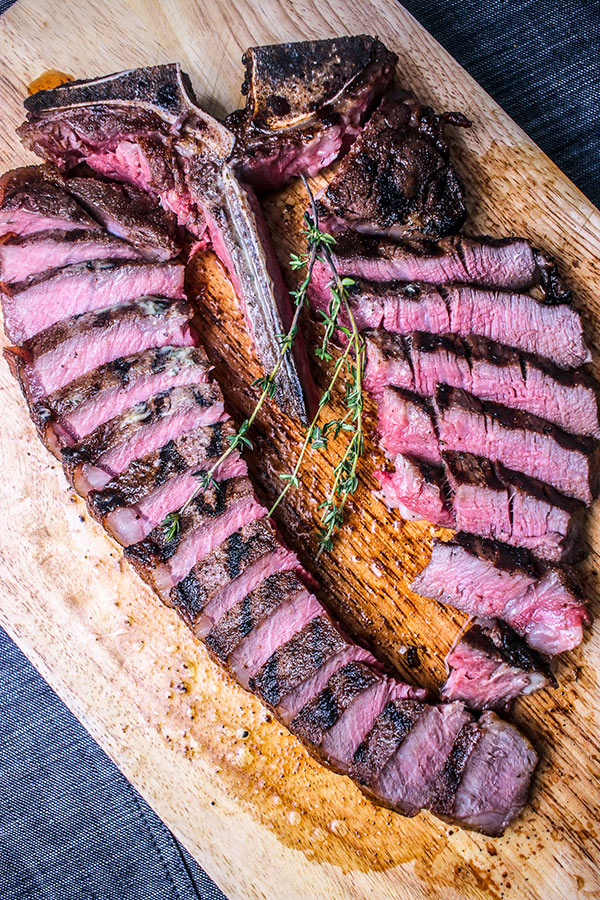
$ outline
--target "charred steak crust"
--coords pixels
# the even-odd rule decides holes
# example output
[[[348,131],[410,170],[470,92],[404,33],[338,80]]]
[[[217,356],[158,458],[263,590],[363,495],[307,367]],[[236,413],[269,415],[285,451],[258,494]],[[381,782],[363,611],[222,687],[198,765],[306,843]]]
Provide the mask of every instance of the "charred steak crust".
[[[475,622],[464,634],[461,639],[472,647],[492,656],[500,656],[504,662],[513,667],[528,672],[542,672],[552,683],[556,684],[555,677],[546,658],[532,648],[507,625],[499,620],[494,620],[492,627]]]
[[[477,722],[470,721],[463,725],[455,740],[451,751],[437,780],[429,807],[432,811],[438,815],[451,817],[453,812],[455,797],[471,754],[482,736],[482,729]]]
[[[293,596],[306,590],[299,578],[292,572],[281,572],[267,578],[254,590],[248,594],[224,615],[218,623],[212,627],[205,639],[206,645],[213,656],[222,662],[226,662],[228,658],[245,637],[264,621],[278,608]]]
[[[449,149],[443,135],[443,127],[447,124],[469,126],[470,122],[462,115],[455,113],[436,115],[430,107],[424,106],[404,92],[397,92],[381,103],[340,165],[320,201],[321,217],[333,216],[333,229],[348,227],[367,232],[388,233],[395,237],[415,234],[435,238],[458,231],[466,219],[467,212],[464,204],[463,189],[449,160]]]
[[[170,600],[186,623],[192,626],[213,596],[228,583],[238,577],[254,562],[266,554],[277,549],[280,545],[270,521],[263,518],[244,526],[233,533],[218,547],[194,567],[170,592]]]
[[[366,664],[358,662],[350,662],[337,671],[329,680],[325,688],[300,710],[290,724],[290,730],[308,744],[315,746],[319,746],[326,731],[338,721],[344,712],[357,697],[378,681],[380,677]]]
[[[425,704],[410,699],[397,699],[387,703],[364,740],[355,751],[349,773],[361,785],[367,787],[373,783],[410,732],[426,708]]]
[[[357,81],[372,79],[375,71],[393,68],[397,61],[396,55],[389,52],[381,42],[367,34],[314,41],[268,45],[249,48],[241,59],[247,70],[241,93],[249,98],[245,113],[250,116],[253,126],[259,129],[285,127],[286,119],[309,118],[317,115],[321,118],[327,118],[329,106],[337,101],[342,93],[349,90]]]
[[[270,706],[275,707],[298,685],[324,664],[329,657],[345,648],[346,642],[327,615],[323,615],[314,619],[282,647],[278,648],[254,676],[249,679],[250,689],[255,692]]]

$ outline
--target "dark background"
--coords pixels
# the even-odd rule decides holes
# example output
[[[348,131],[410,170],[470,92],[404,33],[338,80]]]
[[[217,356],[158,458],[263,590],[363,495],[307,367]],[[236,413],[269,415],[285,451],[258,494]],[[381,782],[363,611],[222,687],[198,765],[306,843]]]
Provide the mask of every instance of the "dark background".
[[[194,900],[215,900],[224,896],[176,841],[5,634],[0,629],[0,900]],[[600,2],[596,0],[497,0],[493,3],[482,0],[405,0],[404,4],[548,154],[594,203],[600,204],[599,164],[600,160]],[[0,14],[12,3],[0,0]]]

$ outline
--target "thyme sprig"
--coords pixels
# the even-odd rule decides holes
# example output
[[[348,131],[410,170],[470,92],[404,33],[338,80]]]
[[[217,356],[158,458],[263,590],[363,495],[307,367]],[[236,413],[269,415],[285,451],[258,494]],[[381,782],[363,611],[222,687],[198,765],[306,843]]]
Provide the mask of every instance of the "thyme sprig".
[[[335,330],[344,334],[347,340],[345,347],[336,361],[327,387],[320,398],[317,410],[307,429],[295,465],[291,471],[279,474],[284,486],[268,513],[270,517],[290,489],[299,487],[299,473],[308,449],[318,450],[327,448],[330,440],[337,440],[342,432],[350,435],[344,454],[335,467],[333,483],[325,499],[319,506],[321,516],[318,528],[318,560],[324,551],[331,551],[334,533],[343,525],[345,504],[358,487],[357,466],[364,450],[363,427],[363,398],[362,383],[365,359],[365,349],[349,301],[348,289],[354,284],[353,280],[339,276],[332,253],[335,238],[319,229],[318,213],[314,197],[306,179],[301,176],[310,201],[310,212],[305,212],[303,233],[307,241],[307,252],[290,255],[291,270],[306,269],[305,277],[297,289],[291,293],[296,309],[288,333],[279,337],[279,354],[272,372],[252,382],[262,390],[252,413],[241,425],[237,432],[228,438],[229,446],[210,468],[193,473],[198,480],[198,486],[180,509],[166,516],[162,524],[166,542],[172,540],[179,533],[181,517],[199,494],[216,485],[215,472],[237,447],[254,449],[247,435],[265,401],[274,397],[276,392],[276,376],[297,334],[300,312],[306,304],[314,267],[317,260],[326,264],[331,272],[330,300],[326,311],[320,311],[325,327],[320,346],[315,348],[315,355],[323,361],[332,362],[334,357],[330,347]],[[344,399],[346,411],[342,418],[331,419],[319,425],[324,410],[330,402],[333,390],[343,373],[346,377]],[[343,309],[350,326],[342,324],[339,317]]]

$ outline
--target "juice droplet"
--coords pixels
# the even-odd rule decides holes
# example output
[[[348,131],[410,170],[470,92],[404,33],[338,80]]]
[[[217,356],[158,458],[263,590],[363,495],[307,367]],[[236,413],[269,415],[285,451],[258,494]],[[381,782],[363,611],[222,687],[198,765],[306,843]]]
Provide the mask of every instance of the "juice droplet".
[[[75,77],[55,69],[51,69],[46,71],[41,75],[28,84],[27,89],[29,96],[43,90],[49,90],[66,83],[73,81]]]

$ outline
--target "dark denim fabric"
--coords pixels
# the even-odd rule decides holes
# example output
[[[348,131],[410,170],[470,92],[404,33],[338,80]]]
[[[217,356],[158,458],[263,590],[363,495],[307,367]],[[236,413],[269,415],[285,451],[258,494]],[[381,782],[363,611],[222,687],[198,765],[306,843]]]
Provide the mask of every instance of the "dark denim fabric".
[[[0,631],[0,899],[5,900],[192,900],[215,900],[224,896],[177,842],[4,633]],[[600,202],[600,129],[598,123],[600,4],[595,0],[459,0],[405,0],[405,5],[466,68],[596,204]],[[0,0],[0,14],[12,3]]]

